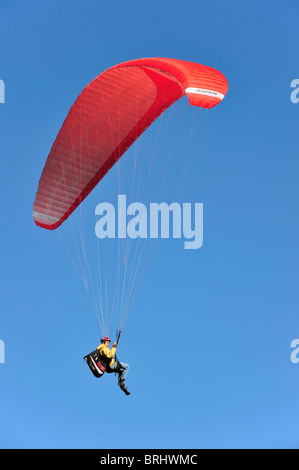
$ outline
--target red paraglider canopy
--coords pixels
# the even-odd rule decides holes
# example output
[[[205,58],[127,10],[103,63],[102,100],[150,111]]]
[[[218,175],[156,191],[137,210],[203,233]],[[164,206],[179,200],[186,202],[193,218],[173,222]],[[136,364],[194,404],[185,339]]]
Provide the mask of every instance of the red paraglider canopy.
[[[33,217],[36,224],[41,227],[53,230],[60,226],[86,197],[122,155],[155,119],[177,100],[187,94],[191,105],[207,108],[211,108],[219,103],[225,96],[228,86],[226,78],[216,69],[195,63],[175,59],[149,58],[130,61],[116,65],[102,73],[86,86],[71,108],[63,124],[51,149],[41,176],[33,208]]]

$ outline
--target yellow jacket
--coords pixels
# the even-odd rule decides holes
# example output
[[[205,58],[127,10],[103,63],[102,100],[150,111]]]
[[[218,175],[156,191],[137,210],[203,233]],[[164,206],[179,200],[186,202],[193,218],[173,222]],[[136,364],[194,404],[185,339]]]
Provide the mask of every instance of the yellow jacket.
[[[116,352],[116,348],[114,347],[113,346],[111,350],[103,344],[102,344],[97,347],[97,348],[99,351],[101,356],[111,359],[108,365],[109,365],[110,368],[115,362],[115,361],[114,357]]]

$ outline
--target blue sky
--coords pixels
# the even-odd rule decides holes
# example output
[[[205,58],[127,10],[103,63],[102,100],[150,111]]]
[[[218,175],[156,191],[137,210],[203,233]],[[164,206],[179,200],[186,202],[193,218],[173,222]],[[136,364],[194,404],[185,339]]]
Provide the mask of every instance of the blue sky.
[[[2,0],[0,6],[0,78],[5,82],[6,102],[0,105],[1,205],[1,298],[0,339],[5,342],[6,361],[0,367],[0,448],[196,448],[299,447],[298,412],[299,366],[290,361],[290,342],[299,336],[298,297],[298,106],[290,101],[291,81],[299,77],[297,54],[299,7],[296,1],[168,1],[158,2],[74,0],[30,1]],[[156,56],[178,58],[205,64],[219,69],[228,79],[229,91],[223,103],[213,110],[179,197],[180,202],[204,202],[204,244],[200,250],[182,250],[181,241],[165,240],[159,243],[130,314],[119,348],[119,358],[131,366],[127,382],[132,394],[128,398],[117,388],[115,376],[106,376],[100,382],[93,378],[81,358],[99,343],[99,333],[87,296],[73,267],[58,243],[55,234],[37,228],[32,219],[32,207],[39,177],[54,139],[71,105],[87,83],[110,66],[134,58]],[[86,202],[86,210],[94,211],[96,195]],[[180,134],[185,139],[183,125]]]

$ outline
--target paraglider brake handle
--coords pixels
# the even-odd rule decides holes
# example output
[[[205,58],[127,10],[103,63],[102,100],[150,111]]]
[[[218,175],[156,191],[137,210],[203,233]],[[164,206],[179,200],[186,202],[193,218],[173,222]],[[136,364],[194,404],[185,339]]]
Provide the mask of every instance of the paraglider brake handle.
[[[116,341],[117,345],[118,345],[122,331],[121,329],[119,331],[118,329],[116,333],[117,339]]]

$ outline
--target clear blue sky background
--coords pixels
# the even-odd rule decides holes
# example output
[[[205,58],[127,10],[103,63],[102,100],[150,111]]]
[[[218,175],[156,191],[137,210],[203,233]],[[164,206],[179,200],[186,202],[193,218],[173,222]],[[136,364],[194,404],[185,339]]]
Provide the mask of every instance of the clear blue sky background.
[[[0,448],[46,448],[158,448],[299,447],[298,414],[299,366],[290,362],[290,341],[299,336],[298,293],[298,126],[299,106],[290,102],[290,81],[298,77],[299,4],[295,0],[243,1],[134,1],[74,0],[28,1],[0,0],[0,77],[6,84],[6,103],[0,105],[1,201],[1,300],[0,337],[6,346],[6,363],[0,365]],[[204,246],[198,251],[185,251],[178,241],[160,242],[131,313],[119,350],[120,358],[132,366],[127,381],[133,395],[127,397],[118,389],[114,375],[96,381],[81,358],[98,344],[98,333],[86,294],[67,259],[63,259],[50,233],[37,228],[32,219],[32,206],[40,174],[52,143],[71,105],[84,86],[106,68],[129,59],[152,56],[171,57],[194,61],[215,67],[225,74],[229,82],[229,92],[222,104],[214,109],[180,196],[182,201],[204,203]]]

